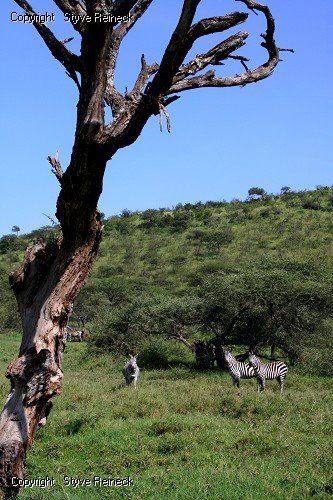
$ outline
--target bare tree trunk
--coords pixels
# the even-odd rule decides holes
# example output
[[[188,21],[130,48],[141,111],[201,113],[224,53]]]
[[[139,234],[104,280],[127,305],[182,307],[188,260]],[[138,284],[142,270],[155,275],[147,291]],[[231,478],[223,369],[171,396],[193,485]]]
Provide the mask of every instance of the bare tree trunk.
[[[222,335],[217,334],[214,340],[213,338],[212,341],[214,343],[215,347],[215,355],[216,361],[218,368],[222,369],[226,369],[227,368],[225,360],[223,353],[222,343],[224,338]]]
[[[99,134],[103,127],[104,119],[103,93],[106,83],[106,73],[101,61],[105,60],[105,48],[109,46],[108,35],[101,33],[92,40],[89,31],[81,48],[84,53],[84,76],[82,80],[78,105],[76,134],[71,161],[64,174],[56,157],[50,160],[61,187],[57,203],[56,215],[61,225],[61,233],[53,244],[39,241],[27,250],[22,266],[10,276],[10,282],[17,300],[23,331],[22,341],[18,358],[12,361],[7,370],[6,376],[11,381],[11,390],[0,418],[0,489],[6,497],[19,489],[12,484],[12,477],[24,479],[26,450],[33,442],[36,431],[45,421],[51,409],[51,399],[61,392],[63,375],[62,364],[64,345],[63,335],[74,300],[87,279],[96,256],[102,234],[102,225],[97,205],[101,193],[104,173],[107,161],[112,156],[111,147],[107,155],[101,146]]]
[[[201,370],[208,370],[214,366],[215,356],[215,351],[214,346],[209,340],[208,342],[204,341],[198,341],[194,343],[195,349],[196,367]]]
[[[71,245],[67,247],[61,237],[53,244],[38,243],[27,249],[23,264],[10,277],[12,287],[16,296],[23,324],[23,337],[18,358],[12,361],[7,370],[6,376],[11,381],[11,390],[0,418],[0,484],[5,496],[13,493],[12,478],[24,479],[25,470],[25,459],[27,447],[32,444],[37,429],[44,423],[52,405],[50,399],[61,392],[63,374],[62,363],[64,347],[63,334],[68,318],[73,300],[83,285],[91,269],[101,239],[102,229],[99,214],[96,210],[89,232],[89,237],[74,250]]]
[[[0,418],[0,490],[5,499],[19,491],[17,478],[24,479],[27,449],[33,442],[35,434],[39,427],[45,423],[52,406],[51,398],[61,393],[63,376],[62,367],[64,344],[63,334],[72,310],[72,303],[86,281],[96,256],[102,235],[102,225],[99,212],[96,208],[101,188],[106,159],[97,153],[95,145],[78,133],[73,151],[71,164],[63,176],[54,158],[52,162],[57,169],[57,176],[62,186],[57,203],[57,216],[61,223],[62,230],[56,241],[49,243],[38,241],[27,249],[22,265],[10,275],[10,283],[16,298],[22,323],[23,335],[18,358],[13,360],[7,368],[6,377],[10,380],[11,389]],[[96,174],[90,177],[86,173],[92,167]],[[80,147],[80,153],[74,153]]]

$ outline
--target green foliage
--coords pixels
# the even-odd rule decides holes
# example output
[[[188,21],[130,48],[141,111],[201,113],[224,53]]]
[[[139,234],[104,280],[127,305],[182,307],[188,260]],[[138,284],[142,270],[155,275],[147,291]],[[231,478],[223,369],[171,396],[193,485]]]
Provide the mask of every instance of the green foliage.
[[[164,368],[168,358],[163,353],[157,354],[157,348],[163,344],[163,340],[154,338],[157,334],[165,338],[180,333],[186,328],[196,324],[200,316],[200,298],[188,296],[188,297],[149,296],[141,295],[137,298],[132,295],[122,304],[116,308],[108,307],[101,309],[99,314],[92,323],[93,334],[88,341],[92,349],[101,349],[111,352],[127,353],[131,350],[142,351],[143,346],[150,364],[150,360],[155,357],[154,367],[160,366]],[[153,335],[154,340],[150,339]]]
[[[283,195],[291,192],[291,188],[288,186],[284,186],[282,187],[281,188],[281,195]]]
[[[259,345],[280,347],[294,360],[299,354],[295,339],[306,335],[307,330],[311,329],[312,323],[317,317],[313,301],[318,300],[318,287],[314,289],[312,284],[298,282],[296,276],[280,270],[269,270],[257,268],[254,272],[248,271],[242,273],[223,275],[213,275],[206,277],[203,281],[200,291],[204,304],[204,322],[212,331],[219,332],[228,343],[246,345],[252,349]],[[321,313],[327,315],[328,311],[323,312],[324,305],[320,303]],[[324,292],[329,293],[330,288]]]
[[[257,187],[253,187],[248,190],[248,195],[250,199],[258,199],[262,198],[267,194],[265,190],[262,188]]]
[[[329,347],[319,349],[316,347],[305,349],[303,353],[303,357],[301,365],[300,365],[303,372],[322,376],[333,377],[332,352],[332,335],[331,337],[331,343]]]
[[[11,332],[19,330],[20,326],[20,321],[19,316],[17,310],[17,305],[13,294],[10,289],[8,279],[8,268],[0,263],[0,334],[2,333]]]
[[[0,238],[0,254],[8,254],[6,253],[12,252],[18,249],[20,249],[20,242],[17,236],[11,235],[6,235]]]
[[[150,337],[141,341],[137,353],[139,366],[145,370],[158,369],[156,370],[167,369],[184,366],[193,366],[193,356],[190,350],[184,345],[174,341],[175,342],[156,336],[150,336]]]
[[[203,229],[195,229],[191,231],[187,234],[187,238],[196,248],[196,254],[198,255],[203,254],[203,249],[207,249],[213,250],[213,252],[219,253],[222,247],[229,244],[233,239],[233,232],[231,226],[226,226],[217,230]]]
[[[139,355],[139,366],[148,369],[162,369],[168,368],[168,359],[167,355],[165,351],[165,341],[156,338],[147,340],[143,342],[140,348]]]
[[[164,338],[173,334],[181,334],[189,340],[208,339],[215,333],[224,334],[226,342],[235,345],[256,345],[267,348],[279,348],[288,355],[291,362],[304,361],[309,339],[317,344],[317,353],[326,349],[319,341],[323,324],[332,314],[333,236],[332,209],[333,189],[319,186],[315,191],[294,193],[285,185],[278,196],[267,195],[262,188],[252,188],[250,195],[256,198],[254,202],[235,200],[229,203],[214,201],[180,204],[173,209],[150,209],[141,213],[124,210],[122,214],[104,220],[104,238],[91,276],[74,304],[73,321],[78,321],[89,334],[89,345],[94,349],[124,352],[136,348],[153,335]],[[40,237],[52,244],[57,235],[57,228],[45,226],[27,235],[3,237],[0,241],[0,264],[3,271],[0,311],[0,328],[8,333],[13,327],[19,328],[16,306],[9,287],[7,275],[18,266],[26,246]]]

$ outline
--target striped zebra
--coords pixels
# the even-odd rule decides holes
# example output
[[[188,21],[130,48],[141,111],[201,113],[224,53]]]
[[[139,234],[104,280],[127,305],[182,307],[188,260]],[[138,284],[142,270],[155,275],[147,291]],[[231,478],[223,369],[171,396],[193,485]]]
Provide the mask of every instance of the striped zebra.
[[[233,381],[233,385],[239,386],[240,382],[240,378],[252,378],[256,376],[253,368],[249,364],[249,363],[237,361],[233,355],[228,351],[224,351],[224,357],[227,367],[229,373]]]
[[[253,367],[257,380],[257,384],[258,392],[265,390],[265,383],[266,379],[270,380],[277,379],[280,386],[280,392],[283,392],[284,381],[287,375],[288,369],[287,365],[282,362],[273,362],[266,364],[262,363],[259,358],[256,357],[253,352],[249,352],[249,364]]]
[[[122,371],[125,378],[126,384],[129,385],[133,382],[134,382],[134,387],[136,390],[137,386],[137,381],[139,377],[140,373],[140,370],[137,364],[136,357],[131,354],[130,360],[125,364]]]

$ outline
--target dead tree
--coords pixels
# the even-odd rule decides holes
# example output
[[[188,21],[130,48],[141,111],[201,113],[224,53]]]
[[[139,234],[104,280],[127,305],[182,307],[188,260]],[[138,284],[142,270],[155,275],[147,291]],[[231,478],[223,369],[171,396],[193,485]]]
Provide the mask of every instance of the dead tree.
[[[266,24],[262,44],[268,55],[260,66],[251,69],[247,58],[233,54],[244,45],[249,33],[243,31],[224,38],[207,52],[199,54],[191,60],[185,60],[194,43],[207,35],[221,33],[242,23],[248,18],[248,12],[234,12],[227,15],[206,18],[193,22],[200,0],[184,0],[178,21],[160,63],[148,63],[142,54],[141,67],[132,89],[122,93],[114,86],[118,54],[123,40],[152,4],[152,0],[53,0],[57,7],[71,19],[80,20],[72,23],[75,35],[81,38],[80,56],[71,52],[64,40],[60,41],[46,24],[41,23],[33,7],[25,0],[14,0],[33,21],[33,25],[52,54],[62,65],[78,89],[77,119],[75,137],[69,166],[63,170],[58,157],[48,157],[60,186],[56,209],[56,215],[62,231],[55,243],[37,242],[27,249],[23,263],[10,277],[10,283],[17,300],[23,332],[19,356],[10,363],[6,375],[10,381],[11,389],[0,419],[0,483],[3,497],[15,494],[16,490],[11,481],[12,477],[24,478],[26,451],[33,441],[35,433],[50,411],[52,398],[61,392],[63,374],[62,365],[64,347],[63,334],[71,309],[71,305],[85,282],[93,264],[101,240],[103,227],[97,205],[102,189],[103,177],[107,162],[121,149],[135,142],[152,114],[165,118],[170,131],[170,119],[167,108],[185,90],[209,87],[243,86],[269,77],[279,61],[279,50],[274,40],[274,20],[268,7],[251,0],[237,0],[253,13],[262,14]],[[242,74],[226,77],[217,75],[214,68],[229,59],[238,59]],[[111,108],[112,120],[107,124],[105,116],[105,105]]]

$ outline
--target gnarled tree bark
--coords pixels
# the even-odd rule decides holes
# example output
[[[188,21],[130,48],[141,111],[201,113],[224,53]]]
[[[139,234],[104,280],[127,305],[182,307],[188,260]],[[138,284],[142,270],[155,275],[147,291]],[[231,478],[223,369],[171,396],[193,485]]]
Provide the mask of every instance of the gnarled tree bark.
[[[193,88],[245,85],[268,77],[279,62],[279,51],[274,40],[274,20],[268,8],[252,0],[238,0],[250,9],[261,12],[267,22],[262,44],[269,56],[261,66],[251,70],[245,65],[246,57],[231,55],[245,44],[248,33],[238,33],[227,38],[207,52],[196,56],[193,60],[185,62],[187,54],[197,40],[212,33],[221,33],[245,21],[248,13],[240,12],[193,21],[200,0],[184,0],[177,24],[160,63],[147,64],[143,54],[141,60],[141,68],[132,90],[123,94],[115,88],[115,76],[118,53],[123,39],[149,7],[153,0],[53,0],[60,11],[82,17],[72,27],[82,38],[80,55],[72,54],[63,41],[59,41],[48,27],[35,19],[33,25],[53,55],[64,67],[68,76],[74,81],[79,90],[75,139],[70,163],[64,173],[57,157],[49,158],[61,188],[58,199],[56,213],[61,229],[57,240],[51,243],[39,241],[27,249],[23,264],[9,278],[16,297],[22,321],[23,336],[18,358],[12,361],[7,370],[11,389],[0,419],[0,488],[3,498],[17,493],[18,489],[12,482],[13,478],[24,479],[27,447],[32,444],[37,429],[44,424],[52,406],[52,398],[61,392],[64,343],[63,336],[73,302],[86,280],[94,261],[102,235],[102,224],[97,206],[102,189],[103,177],[107,162],[118,150],[135,142],[151,115],[166,113],[165,108],[179,97],[176,93]],[[212,68],[202,75],[201,71],[211,66],[220,66],[222,59],[239,58],[245,70],[244,74],[227,77],[218,77]],[[29,15],[35,15],[33,7],[25,0],[13,0]],[[107,14],[109,21],[96,25],[93,21],[96,13]],[[105,123],[104,105],[109,105],[112,113],[112,123]],[[83,16],[91,16],[92,22],[86,23]],[[126,16],[121,22],[115,16]]]

